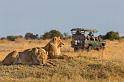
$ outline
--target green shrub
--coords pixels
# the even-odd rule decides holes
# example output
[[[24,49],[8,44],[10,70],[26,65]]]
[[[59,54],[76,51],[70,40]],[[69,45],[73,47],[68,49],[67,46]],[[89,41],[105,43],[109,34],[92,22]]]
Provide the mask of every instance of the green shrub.
[[[7,36],[6,39],[10,41],[14,41],[18,38],[22,38],[24,37],[20,35],[16,36],[10,35],[11,36]]]
[[[0,40],[5,40],[6,38],[5,37],[1,37]]]
[[[44,33],[42,37],[44,39],[48,39],[52,38],[56,36],[58,37],[59,35],[62,39],[63,37],[63,35],[61,34],[62,33],[57,30],[51,30],[51,31]]]
[[[119,38],[119,33],[118,32],[110,31],[111,32],[107,32],[106,36],[105,34],[105,39],[114,40],[118,40]]]
[[[16,40],[16,36],[7,36],[7,40],[11,41],[15,41]]]
[[[29,32],[25,34],[25,39],[39,39],[38,34],[34,35],[35,34]]]
[[[119,37],[122,39],[124,39],[124,36]]]

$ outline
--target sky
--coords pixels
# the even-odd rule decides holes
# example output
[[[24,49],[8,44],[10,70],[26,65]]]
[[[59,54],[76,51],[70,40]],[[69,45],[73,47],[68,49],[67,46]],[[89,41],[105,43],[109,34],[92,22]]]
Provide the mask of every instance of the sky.
[[[116,31],[120,33],[120,35],[124,35],[124,0],[0,0],[0,36],[15,35],[23,35],[27,32],[32,32],[38,34],[42,34],[53,29],[55,29],[60,31],[63,33],[65,32],[70,33],[70,29],[73,28],[77,27],[81,27],[93,29],[95,28],[96,29],[99,31],[98,34],[104,34],[109,31]]]

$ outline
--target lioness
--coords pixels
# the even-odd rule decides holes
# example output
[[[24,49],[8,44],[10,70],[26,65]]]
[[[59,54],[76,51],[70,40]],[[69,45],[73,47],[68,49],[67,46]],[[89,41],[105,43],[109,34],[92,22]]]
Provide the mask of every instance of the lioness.
[[[39,65],[40,64],[46,64],[47,63],[48,53],[42,48],[38,47],[36,48],[28,49],[24,51],[19,53],[19,56],[18,56],[16,61],[13,63],[17,63],[18,65],[18,63],[23,64],[30,64],[28,65],[33,64],[34,65],[35,64]]]
[[[36,65],[45,64],[47,63],[48,53],[42,48],[38,47],[36,48],[29,49],[22,51],[24,52],[20,52],[14,51],[8,54],[6,57],[2,62],[2,64],[6,65],[17,64],[23,64],[34,65],[38,64]]]

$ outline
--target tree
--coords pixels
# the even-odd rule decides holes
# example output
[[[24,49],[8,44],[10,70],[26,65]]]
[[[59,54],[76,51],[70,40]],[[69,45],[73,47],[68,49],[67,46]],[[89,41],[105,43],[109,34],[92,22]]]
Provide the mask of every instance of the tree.
[[[23,36],[19,35],[14,35],[16,36],[11,35],[6,37],[7,39],[8,40],[10,41],[14,41],[18,38],[23,38]]]
[[[5,38],[10,41],[14,41],[19,38],[23,38],[23,36],[21,35],[10,35]],[[4,39],[3,37],[2,39]]]
[[[122,39],[124,38],[124,36],[119,37]]]
[[[59,35],[62,39],[63,37],[63,35],[61,34],[62,33],[57,30],[51,30],[51,31],[44,33],[42,37],[44,39],[48,39],[52,38],[56,36],[58,37]]]
[[[1,40],[5,40],[6,38],[5,37],[1,37]]]
[[[118,32],[110,31],[111,32],[107,32],[106,36],[105,34],[105,39],[114,40],[118,40],[119,38],[119,33]]]
[[[29,32],[25,34],[25,39],[28,39],[26,40],[31,39],[39,39],[38,34],[34,35],[35,34]]]

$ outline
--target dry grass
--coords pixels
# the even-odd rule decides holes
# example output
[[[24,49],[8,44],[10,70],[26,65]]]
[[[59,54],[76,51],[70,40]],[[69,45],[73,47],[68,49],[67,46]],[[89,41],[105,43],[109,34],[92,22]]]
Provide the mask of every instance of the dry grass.
[[[65,45],[62,49],[62,54],[69,56],[71,58],[59,59],[53,59],[49,60],[52,64],[53,62],[53,66],[35,66],[21,65],[17,65],[5,66],[1,65],[0,68],[1,72],[0,73],[0,82],[4,82],[2,81],[9,82],[13,81],[22,82],[29,82],[27,81],[34,82],[40,82],[38,81],[47,82],[123,82],[124,80],[124,58],[123,54],[124,48],[124,40],[116,41],[107,41],[107,44],[105,50],[95,51],[85,52],[87,51],[73,52],[73,50],[70,46],[70,40],[64,40]],[[18,40],[14,42],[12,42],[4,40],[5,41],[0,41],[0,61],[2,61],[8,53],[14,50],[22,51],[29,48],[44,46],[46,43],[47,45],[48,40],[28,40],[30,41],[22,40]]]

